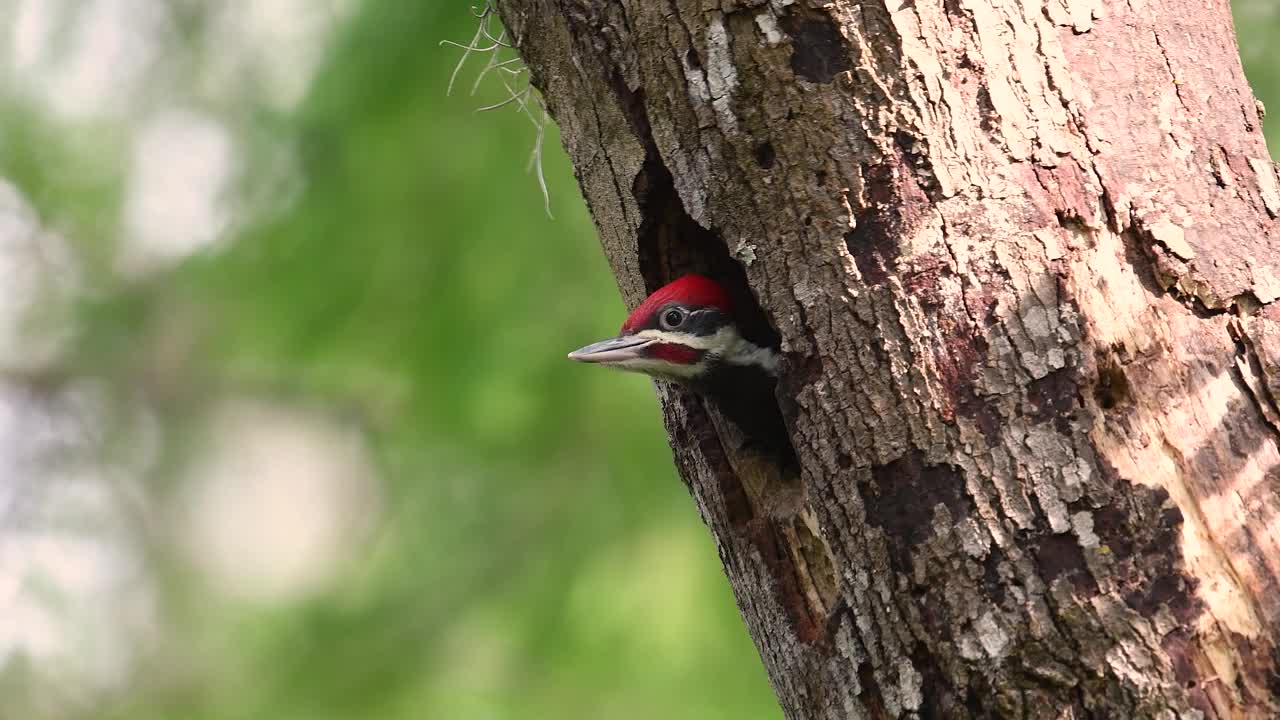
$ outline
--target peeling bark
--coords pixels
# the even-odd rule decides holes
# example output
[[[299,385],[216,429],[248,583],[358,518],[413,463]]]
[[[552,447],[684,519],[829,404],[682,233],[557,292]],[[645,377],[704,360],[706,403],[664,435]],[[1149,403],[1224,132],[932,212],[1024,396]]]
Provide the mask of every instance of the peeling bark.
[[[499,8],[556,119],[622,292],[630,305],[678,274],[698,269],[730,282],[757,324],[780,333],[787,362],[779,394],[803,468],[798,489],[740,449],[732,427],[679,387],[659,386],[677,464],[718,544],[727,574],[785,713],[789,718],[972,717],[1085,718],[1280,718],[1280,254],[1274,251],[1280,187],[1261,134],[1259,110],[1241,71],[1227,0],[919,0],[915,2],[756,0],[502,0]]]

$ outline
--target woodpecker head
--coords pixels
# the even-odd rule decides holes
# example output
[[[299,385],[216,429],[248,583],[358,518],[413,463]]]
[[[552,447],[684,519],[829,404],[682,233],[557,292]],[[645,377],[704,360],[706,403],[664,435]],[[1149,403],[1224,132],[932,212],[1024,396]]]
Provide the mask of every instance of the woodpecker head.
[[[686,275],[655,291],[626,319],[617,337],[595,343],[569,353],[568,358],[582,362],[595,363],[666,379],[688,382],[702,380],[726,365],[753,366],[771,376],[777,376],[777,352],[748,341],[742,337],[734,321],[728,295],[720,285],[703,275]]]

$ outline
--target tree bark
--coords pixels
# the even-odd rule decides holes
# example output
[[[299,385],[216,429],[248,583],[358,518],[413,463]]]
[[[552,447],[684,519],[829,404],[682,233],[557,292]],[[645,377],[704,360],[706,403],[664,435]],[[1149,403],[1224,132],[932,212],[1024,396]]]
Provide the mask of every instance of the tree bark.
[[[1260,110],[1241,71],[1228,0],[836,0],[826,3],[787,0],[502,0],[498,7],[557,122],[624,297],[632,305],[678,274],[701,269],[731,282],[745,304],[780,333],[787,362],[778,393],[802,464],[800,497],[742,448],[715,410],[676,386],[659,388],[677,464],[714,536],[744,617],[788,718],[1193,718],[1280,718],[1280,254],[1274,250],[1280,187],[1261,134]]]

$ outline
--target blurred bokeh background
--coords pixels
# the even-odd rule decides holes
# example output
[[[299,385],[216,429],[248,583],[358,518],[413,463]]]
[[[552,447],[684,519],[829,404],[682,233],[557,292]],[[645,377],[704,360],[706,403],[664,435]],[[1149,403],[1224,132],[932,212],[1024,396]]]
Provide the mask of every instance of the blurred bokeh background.
[[[0,720],[64,719],[777,718],[781,716],[722,576],[715,550],[673,469],[649,381],[570,365],[564,352],[615,328],[624,313],[553,127],[546,127],[543,163],[552,221],[528,162],[537,132],[515,102],[483,115],[474,111],[509,96],[496,70],[468,94],[487,57],[470,58],[451,97],[445,91],[462,51],[438,41],[470,42],[477,26],[467,3],[404,0],[5,0],[0,1]],[[1236,0],[1242,53],[1259,98],[1280,100],[1275,0]]]

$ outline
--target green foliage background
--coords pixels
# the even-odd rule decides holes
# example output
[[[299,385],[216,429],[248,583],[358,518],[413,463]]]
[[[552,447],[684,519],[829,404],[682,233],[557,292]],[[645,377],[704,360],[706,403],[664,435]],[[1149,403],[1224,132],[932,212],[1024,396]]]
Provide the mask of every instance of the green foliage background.
[[[251,105],[234,109],[238,139],[250,147],[288,141],[296,148],[302,182],[294,202],[241,228],[232,242],[144,281],[122,282],[111,271],[123,160],[118,137],[65,132],[19,105],[1,113],[0,172],[24,191],[47,221],[67,231],[90,270],[92,291],[77,307],[76,372],[107,379],[122,406],[136,401],[140,384],[165,421],[169,467],[200,437],[199,410],[227,393],[253,393],[338,414],[367,433],[383,483],[385,513],[375,539],[330,588],[284,607],[213,599],[161,542],[153,555],[161,585],[165,635],[127,687],[74,713],[83,717],[312,720],[331,718],[778,718],[779,711],[721,572],[716,552],[674,472],[649,381],[570,365],[563,353],[615,329],[624,312],[557,137],[548,136],[546,166],[555,221],[546,219],[535,180],[523,171],[533,137],[528,122],[511,110],[475,115],[473,108],[501,99],[490,82],[476,99],[444,93],[458,51],[437,46],[438,39],[466,40],[475,29],[464,3],[364,0],[339,35],[299,110],[283,113]],[[1280,75],[1267,40],[1280,34],[1280,19],[1267,0],[1237,1],[1241,42],[1258,97],[1280,101]],[[179,362],[164,364],[165,381],[154,387],[160,352],[176,326],[190,331]],[[44,703],[10,682],[7,707],[37,718]],[[166,473],[157,471],[147,487],[163,497]]]

